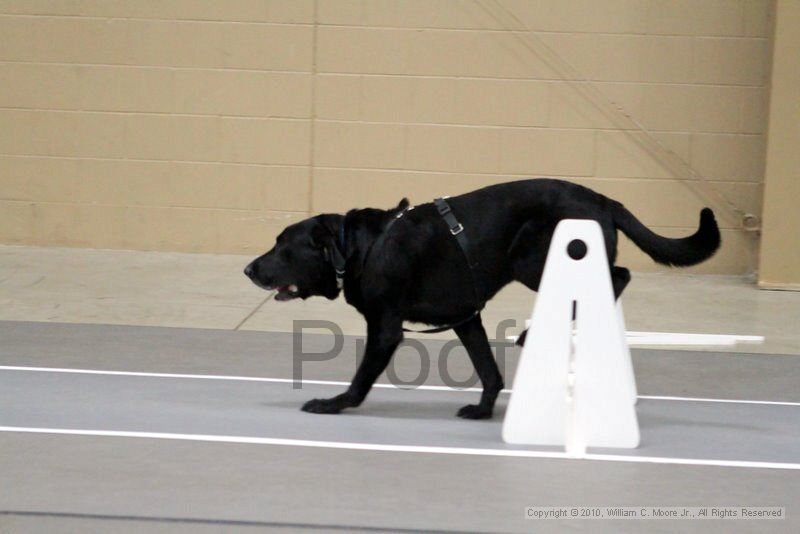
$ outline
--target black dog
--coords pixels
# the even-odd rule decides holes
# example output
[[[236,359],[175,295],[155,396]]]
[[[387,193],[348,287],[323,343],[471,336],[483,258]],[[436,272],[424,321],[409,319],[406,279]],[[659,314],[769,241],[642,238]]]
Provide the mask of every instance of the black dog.
[[[345,297],[367,320],[367,339],[365,355],[347,391],[329,399],[312,399],[301,408],[312,413],[336,413],[361,404],[403,338],[403,320],[436,325],[451,325],[466,349],[484,387],[479,404],[463,406],[457,415],[474,419],[491,417],[496,398],[504,386],[479,314],[485,302],[514,279],[534,290],[538,290],[552,233],[560,219],[592,219],[602,226],[616,296],[620,295],[631,277],[627,269],[615,266],[618,228],[657,263],[675,266],[690,266],[710,258],[720,245],[720,233],[712,211],[706,208],[701,211],[699,229],[689,237],[674,239],[662,237],[649,230],[620,203],[579,185],[551,179],[532,179],[491,186],[446,200],[447,205],[429,203],[410,208],[406,198],[393,210],[369,209],[350,210],[346,215],[322,214],[287,227],[278,237],[274,248],[248,265],[244,273],[261,288],[278,291],[275,298],[280,301],[319,295],[334,300],[343,288]],[[442,217],[451,206],[450,218]],[[464,227],[461,233],[453,217]]]

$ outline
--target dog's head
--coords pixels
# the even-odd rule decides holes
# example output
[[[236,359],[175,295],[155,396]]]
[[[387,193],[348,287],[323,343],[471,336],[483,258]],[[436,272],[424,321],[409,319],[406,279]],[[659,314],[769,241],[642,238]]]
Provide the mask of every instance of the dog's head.
[[[274,247],[266,253],[252,261],[243,272],[258,286],[268,291],[277,290],[275,300],[284,301],[318,295],[333,299],[338,296],[340,289],[337,285],[336,275],[331,258],[337,252],[342,253],[340,239],[340,231],[344,216],[336,215],[319,215],[289,226],[278,236]]]

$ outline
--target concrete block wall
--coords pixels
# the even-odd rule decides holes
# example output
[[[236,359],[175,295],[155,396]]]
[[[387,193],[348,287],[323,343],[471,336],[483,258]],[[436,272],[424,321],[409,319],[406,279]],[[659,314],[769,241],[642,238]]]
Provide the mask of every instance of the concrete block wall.
[[[618,198],[657,232],[678,236],[693,230],[703,201],[678,181],[629,135],[576,91],[530,46],[531,35],[556,53],[744,209],[761,213],[772,2],[761,0],[498,0],[529,33],[502,20],[495,0],[136,0],[0,0],[0,243],[254,254],[268,247],[281,227],[315,213],[370,206],[392,206],[404,195],[416,202],[530,175],[570,179]],[[720,213],[726,243],[722,253],[698,272],[743,273],[754,268],[754,237],[735,229],[736,221]],[[653,270],[652,262],[626,243],[622,262],[638,270]]]

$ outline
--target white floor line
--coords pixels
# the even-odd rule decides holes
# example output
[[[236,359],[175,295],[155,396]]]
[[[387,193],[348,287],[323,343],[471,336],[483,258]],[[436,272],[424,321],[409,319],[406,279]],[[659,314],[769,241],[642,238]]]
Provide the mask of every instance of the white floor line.
[[[243,444],[271,445],[394,452],[530,458],[561,459],[583,459],[603,461],[703,466],[796,470],[800,470],[800,463],[794,463],[680,458],[633,456],[588,453],[578,458],[556,451],[541,451],[510,449],[495,449],[394,445],[369,443],[322,441],[259,437],[147,432],[21,427],[0,426],[0,432],[71,435],[103,437],[120,437]]]
[[[63,368],[33,367],[19,366],[0,366],[0,371],[15,371],[78,374],[161,378],[219,380],[294,384],[295,379],[263,377],[253,377],[225,375],[180,374],[98,370]],[[704,398],[669,396],[654,396],[640,395],[638,399],[690,402],[732,403],[745,404],[793,406],[800,406],[800,402],[735,399]],[[446,391],[481,392],[482,388],[466,388],[460,389],[446,386],[423,385],[413,388],[406,388],[392,384],[377,383],[373,386],[377,388],[400,389],[416,389],[430,391]],[[312,385],[349,386],[349,382],[345,381],[316,380],[305,379],[301,383]],[[506,394],[510,393],[511,389],[505,389],[500,392]]]

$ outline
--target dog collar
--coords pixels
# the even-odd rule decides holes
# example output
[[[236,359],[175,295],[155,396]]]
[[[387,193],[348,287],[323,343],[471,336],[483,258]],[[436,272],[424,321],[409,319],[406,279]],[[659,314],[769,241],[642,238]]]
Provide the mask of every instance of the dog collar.
[[[346,249],[346,228],[345,226],[346,220],[343,220],[339,228],[337,241],[328,254],[328,258],[332,265],[335,271],[337,287],[339,289],[343,289],[345,272],[347,247]],[[408,206],[394,215],[382,231],[380,235],[385,235],[394,223],[400,219],[410,211],[414,209],[414,206]],[[372,246],[365,253],[365,258],[371,252]]]
[[[345,272],[346,260],[344,255],[346,253],[346,244],[345,221],[343,220],[338,232],[337,243],[334,243],[330,256],[330,260],[335,272],[337,288],[341,290],[343,289]],[[344,249],[344,254],[342,252]]]

